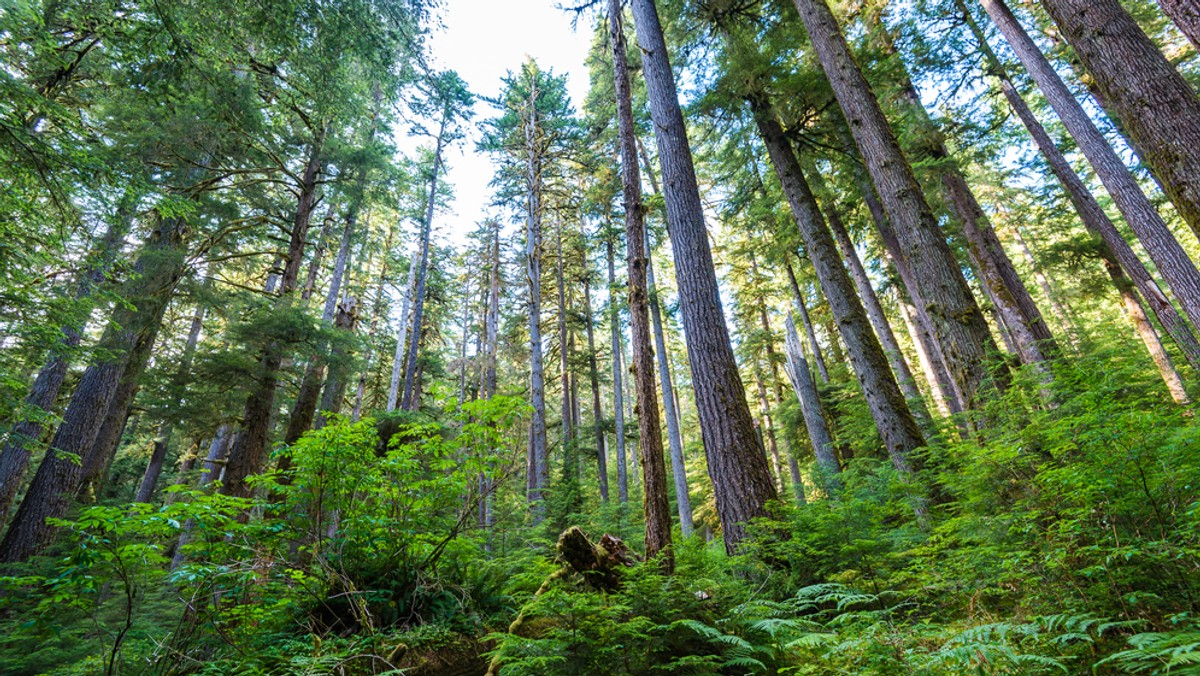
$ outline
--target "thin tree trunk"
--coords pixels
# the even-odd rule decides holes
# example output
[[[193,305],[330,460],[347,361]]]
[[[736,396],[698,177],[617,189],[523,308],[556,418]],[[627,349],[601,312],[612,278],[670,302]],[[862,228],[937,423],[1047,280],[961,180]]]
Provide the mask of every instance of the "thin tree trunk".
[[[602,407],[599,381],[597,352],[595,344],[594,316],[592,310],[590,291],[590,270],[585,270],[583,280],[589,360],[589,375],[592,394],[593,422],[597,455],[599,488],[601,500],[607,503],[609,499],[609,487]]]
[[[836,245],[790,145],[768,102],[763,97],[751,98],[757,126],[780,181],[822,289],[848,349],[848,355],[881,438],[896,469],[903,475],[911,476],[913,470],[912,451],[926,444],[921,431],[890,369],[883,348],[871,328],[866,314],[837,250]]]
[[[559,342],[560,383],[562,392],[561,411],[561,439],[565,462],[569,462],[572,455],[568,450],[573,442],[571,387],[568,339],[566,297],[564,278],[564,266],[562,229],[563,225],[561,217],[557,224],[556,237],[557,327]]]
[[[439,176],[445,140],[445,135],[450,113],[447,109],[443,114],[436,142],[425,214],[422,225],[421,255],[418,269],[415,294],[413,300],[413,315],[411,327],[412,337],[408,346],[403,393],[401,400],[401,408],[405,410],[416,410],[419,406],[419,401],[415,394],[416,390],[415,381],[419,348],[421,340],[424,305],[427,282],[428,264],[432,225],[436,201]]]
[[[1087,159],[1174,294],[1193,326],[1200,325],[1200,273],[1150,202],[1133,176],[1002,0],[980,0],[982,4],[1045,96]],[[1167,160],[1169,150],[1165,146],[1146,151],[1159,163],[1147,161],[1153,168],[1166,161],[1180,164],[1170,168],[1170,175],[1159,175],[1169,195],[1182,199],[1200,198],[1200,142],[1200,104],[1188,87],[1191,105],[1184,107],[1167,108],[1176,112],[1166,116],[1173,120],[1193,119],[1181,123],[1179,133],[1186,139],[1188,126],[1198,130],[1190,141],[1192,154],[1182,153],[1174,160]],[[1047,7],[1055,6],[1058,11],[1053,11],[1064,33],[1074,32],[1074,42],[1087,41],[1078,51],[1089,71],[1095,76],[1095,45],[1084,34],[1095,29],[1086,27],[1075,10],[1067,11],[1068,2],[1046,2]],[[1171,94],[1165,91],[1144,100],[1156,102],[1156,106],[1142,110],[1132,101],[1123,107],[1122,123],[1129,125],[1128,114],[1145,114],[1156,118],[1150,123],[1137,122],[1139,130],[1160,133],[1164,111],[1157,110],[1157,105],[1168,106]],[[1094,4],[1096,14],[1108,15],[1113,29],[1124,24],[1107,1]],[[1101,235],[1119,257],[1122,247],[1101,230]],[[1200,200],[1189,221],[1194,228],[1200,227]],[[1114,95],[1124,95],[1102,86],[1105,97],[1117,107]],[[1190,175],[1193,185],[1168,185]],[[1148,139],[1136,134],[1132,136],[1140,149]],[[1137,64],[1148,60],[1132,55],[1123,55]],[[1188,163],[1193,161],[1197,173],[1189,175]],[[1187,202],[1180,212],[1188,218]],[[1151,44],[1150,48],[1161,60],[1161,56]],[[1142,41],[1146,37],[1134,26]],[[1139,41],[1131,38],[1130,49]],[[1136,280],[1136,276],[1126,267],[1126,272]],[[1120,75],[1119,68],[1112,75]]]
[[[646,241],[647,258],[646,271],[651,318],[653,327],[664,413],[667,425],[669,447],[676,498],[677,510],[679,516],[682,537],[686,539],[694,532],[694,527],[686,467],[684,459],[679,417],[676,409],[677,403],[672,381],[669,356],[667,351],[661,313],[660,301],[654,279],[652,252],[648,231]]]
[[[799,286],[798,282],[790,262],[785,261],[785,267],[787,271],[797,311],[799,312],[818,373],[823,383],[829,383],[829,374],[816,335],[815,330],[810,318],[805,297]]]
[[[622,503],[628,502],[628,474],[625,439],[624,398],[622,344],[620,336],[618,295],[615,277],[615,257],[613,241],[614,234],[610,233],[606,243],[608,270],[608,285],[611,352],[614,406],[614,418],[617,458],[618,499]]]
[[[875,333],[883,348],[900,387],[921,429],[927,434],[933,430],[930,415],[912,372],[902,352],[881,304],[842,219],[832,194],[829,190],[820,172],[810,164],[805,173],[819,198],[826,206],[822,211],[826,216],[828,224]]]
[[[991,380],[988,365],[990,353],[996,349],[985,320],[922,193],[911,166],[904,157],[873,92],[851,54],[847,43],[825,0],[793,0],[876,187],[891,224],[899,237],[903,255],[931,321],[935,336],[941,345],[947,368],[963,395],[964,402],[971,410],[980,407],[987,398],[988,384]]]
[[[529,309],[531,404],[534,409],[531,424],[529,482],[528,498],[534,523],[540,523],[545,513],[544,499],[549,479],[543,353],[541,330],[541,309],[542,299],[541,276],[542,238],[542,159],[536,146],[540,130],[537,106],[539,92],[535,78],[530,89],[528,108],[524,125],[526,152],[526,174],[527,204],[526,239],[527,278],[530,290]]]
[[[155,441],[153,450],[135,497],[135,502],[146,503],[150,501],[161,473],[170,444],[174,426],[168,421],[162,424]],[[182,389],[190,372],[195,353],[203,327],[204,307],[198,306],[191,320],[189,331],[180,360],[179,367],[173,378],[174,391],[178,391]]]
[[[682,535],[686,539],[694,532],[694,528],[681,429],[682,425],[679,400],[675,390],[662,319],[662,304],[655,285],[650,237],[647,229],[646,241],[647,259],[647,286],[650,299],[650,307],[664,408],[664,415],[667,420],[668,436],[673,478],[676,491],[676,500]],[[642,162],[642,166],[649,180],[654,195],[660,195],[659,185],[648,154],[640,139],[635,139]],[[665,226],[667,216],[664,203],[662,217]]]
[[[317,415],[314,420],[313,429],[320,429],[326,424],[330,416],[340,413],[345,397],[346,379],[346,363],[347,357],[344,346],[340,343],[331,350],[330,363]],[[337,307],[334,328],[347,334],[353,334],[357,320],[357,299],[347,295]]]
[[[386,410],[390,412],[395,410],[398,404],[404,366],[404,360],[406,356],[411,323],[411,305],[416,279],[416,273],[419,263],[421,243],[419,239],[410,258],[409,272],[401,308],[400,319],[401,323],[397,335],[397,345],[393,363]]]
[[[1142,159],[1154,174],[1184,220],[1200,237],[1200,97],[1147,36],[1118,0],[1041,0],[1044,6],[1092,79],[1097,89],[1109,103]],[[984,5],[990,15],[1001,0],[987,0]]]
[[[643,506],[645,521],[646,557],[662,555],[663,570],[672,571],[670,510],[657,397],[647,271],[649,263],[646,244],[645,211],[642,196],[624,31],[621,0],[609,0],[609,22],[613,59],[625,224],[628,289],[636,417],[638,421],[640,458],[643,476]]]
[[[1191,402],[1181,378],[1157,333],[1146,314],[1144,308],[1134,290],[1134,286],[1114,261],[1105,260],[1105,268],[1121,296],[1122,304],[1129,319],[1148,351],[1173,400],[1181,406],[1188,406]]]
[[[176,286],[186,269],[182,242],[187,223],[181,218],[161,219],[159,227],[146,243],[122,294],[127,302],[115,304],[108,326],[100,340],[101,358],[86,369],[75,389],[62,420],[0,546],[0,563],[24,561],[48,544],[56,530],[46,519],[65,517],[82,478],[85,463],[110,412],[110,405],[124,385],[128,387],[127,371],[133,379],[139,375],[151,350],[164,313]]]
[[[1014,241],[1026,262],[1030,267],[1039,286],[1050,304],[1061,331],[1071,336],[1074,332],[1074,327],[1070,317],[1071,313],[1051,281],[1038,264],[1036,257],[1022,233],[1019,226],[1015,225],[1011,229]]]
[[[389,227],[385,242],[383,252],[383,260],[376,288],[376,293],[367,335],[367,345],[362,367],[357,383],[355,397],[352,412],[352,421],[359,421],[363,410],[366,388],[372,367],[375,354],[375,339],[380,318],[386,306],[385,299],[385,288],[389,267],[388,263],[389,259],[388,254],[392,248],[394,229]]]
[[[828,495],[835,493],[840,483],[837,478],[840,468],[833,446],[833,442],[821,408],[819,396],[802,349],[793,318],[789,315],[786,322],[786,338],[787,372],[800,403],[808,437],[812,445],[820,474],[820,480]]]

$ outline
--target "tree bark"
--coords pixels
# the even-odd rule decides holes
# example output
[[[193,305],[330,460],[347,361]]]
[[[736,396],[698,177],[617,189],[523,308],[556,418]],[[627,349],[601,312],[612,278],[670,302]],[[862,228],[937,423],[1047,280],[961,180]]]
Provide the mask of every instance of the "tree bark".
[[[163,467],[166,455],[169,450],[173,429],[172,422],[168,420],[162,424],[154,444],[152,454],[138,488],[134,502],[147,503],[152,497]],[[198,305],[192,318],[178,369],[173,377],[174,391],[181,391],[186,384],[203,327],[204,307]]]
[[[825,204],[824,212],[830,229],[875,333],[887,356],[891,368],[916,420],[924,433],[929,434],[933,431],[932,421],[923,397],[891,327],[878,296],[873,287],[850,236],[832,195],[819,171],[810,164],[804,171],[816,192],[819,201]]]
[[[411,323],[411,305],[416,279],[416,272],[419,262],[421,247],[421,243],[419,239],[410,258],[409,272],[401,308],[400,318],[401,323],[397,335],[397,343],[391,376],[386,410],[390,412],[395,410],[398,404],[404,366],[404,360],[407,355],[408,340]]]
[[[107,270],[118,254],[132,221],[133,200],[125,200],[118,208],[117,213],[89,258],[91,262],[80,274],[75,284],[75,302],[81,305],[79,318],[61,326],[62,336],[51,350],[46,363],[38,373],[23,404],[21,417],[14,422],[0,451],[0,528],[7,522],[8,514],[27,473],[33,447],[39,443],[45,421],[51,414],[69,369],[71,354],[81,343],[86,322],[86,311],[93,305],[89,300],[95,288],[104,282]]]
[[[595,344],[594,316],[592,310],[590,291],[590,270],[585,272],[583,278],[589,360],[589,375],[592,393],[593,423],[595,438],[598,468],[598,478],[601,500],[607,503],[609,499],[609,484],[607,466],[607,458],[603,425],[602,402],[600,392],[597,352]]]
[[[817,370],[822,383],[829,383],[829,375],[815,331],[808,311],[807,302],[801,290],[790,262],[785,261],[785,265],[795,302],[796,308],[800,315]]]
[[[1002,0],[980,0],[982,4],[1080,148],[1181,305],[1193,326],[1200,325],[1200,273],[1141,189],[1139,184]],[[1130,91],[1129,95],[1148,96],[1143,102],[1154,105],[1144,109],[1135,101],[1118,103],[1113,97],[1125,98],[1128,94],[1109,85],[1100,90],[1112,104],[1126,127],[1135,121],[1142,134],[1171,135],[1160,127],[1178,118],[1182,137],[1187,138],[1189,128],[1196,130],[1190,140],[1192,151],[1168,160],[1169,152],[1180,152],[1167,147],[1143,148],[1151,140],[1129,130],[1136,145],[1159,162],[1143,157],[1156,172],[1165,168],[1162,163],[1171,161],[1170,175],[1158,174],[1166,191],[1173,197],[1200,196],[1200,138],[1200,104],[1188,87],[1191,104],[1173,103],[1170,91],[1152,95]],[[1132,20],[1118,6],[1115,12],[1108,0],[1088,3],[1054,2],[1047,5],[1088,69],[1096,78],[1097,49],[1102,49],[1109,57],[1127,59],[1150,68],[1153,60],[1137,54],[1140,41],[1134,37],[1107,39],[1094,34],[1100,24],[1091,23],[1102,14],[1112,31]],[[1195,202],[1196,212],[1188,219],[1194,230],[1200,225],[1200,201]],[[1115,254],[1120,255],[1121,245],[1100,232]],[[1129,74],[1116,67],[1109,74],[1107,64],[1099,67],[1113,77]],[[1155,118],[1151,121],[1130,120],[1128,116],[1145,114]],[[1107,53],[1113,48],[1129,48],[1130,54]],[[1133,27],[1142,40],[1147,40],[1138,27]],[[1179,211],[1187,218],[1186,201]],[[1177,183],[1190,176],[1191,185]],[[1091,12],[1083,12],[1082,5],[1094,7]],[[1148,45],[1159,59],[1163,58],[1152,45]],[[1146,81],[1156,76],[1147,70]],[[1194,170],[1186,166],[1194,161]],[[1135,79],[1144,77],[1134,72]]]
[[[46,453],[0,546],[0,563],[24,561],[47,545],[56,530],[46,519],[65,517],[82,478],[85,463],[110,412],[111,403],[128,381],[123,379],[127,371],[136,379],[151,350],[165,310],[179,280],[185,272],[185,257],[181,246],[187,225],[182,218],[161,219],[158,228],[146,243],[134,267],[134,276],[126,283],[122,296],[128,302],[116,304],[99,345],[103,356],[85,370]]]
[[[635,411],[638,422],[640,456],[643,478],[643,507],[645,523],[646,558],[661,555],[661,566],[669,573],[672,569],[670,510],[656,389],[653,341],[649,311],[648,272],[649,259],[646,245],[645,212],[642,196],[626,49],[621,0],[609,0],[609,21],[613,60],[626,242],[628,304],[630,313],[632,364],[635,393]]]
[[[530,398],[533,409],[529,453],[528,498],[534,523],[540,523],[545,513],[544,499],[549,477],[547,441],[544,373],[541,328],[542,188],[542,158],[538,151],[539,120],[537,112],[538,88],[535,78],[531,86],[524,128],[526,151],[526,243],[527,279],[529,286],[530,375],[531,379]]]
[[[1146,347],[1173,400],[1183,407],[1191,403],[1181,378],[1159,337],[1157,332],[1149,320],[1143,306],[1134,290],[1134,286],[1115,261],[1105,258],[1105,268],[1121,296],[1122,304],[1131,323]]]
[[[1172,66],[1118,0],[1043,0],[1042,4],[1053,19],[1104,97],[1109,103],[1137,150],[1185,221],[1200,237],[1200,98],[1176,68]],[[999,0],[989,0],[985,7],[994,6],[1003,3]]]
[[[408,345],[403,393],[401,400],[401,409],[415,411],[419,406],[419,401],[416,395],[415,379],[419,347],[421,338],[432,224],[436,202],[438,183],[447,125],[451,113],[447,109],[443,114],[436,142],[425,214],[422,225],[421,252],[413,303],[411,331],[412,337]]]
[[[259,357],[259,370],[243,411],[242,428],[229,449],[224,482],[221,489],[224,494],[239,497],[249,497],[250,489],[245,480],[263,469],[267,458],[267,444],[283,352],[279,344],[270,342]],[[286,307],[292,303],[300,266],[302,262],[307,233],[316,201],[318,181],[322,168],[322,150],[323,134],[314,141],[299,187],[299,194],[284,269],[279,279],[276,304]]]
[[[618,298],[615,276],[615,255],[611,232],[606,244],[608,268],[608,285],[611,352],[614,406],[614,418],[617,458],[618,499],[622,503],[628,502],[628,487],[629,483],[626,452],[626,444],[624,418],[624,397],[622,345],[620,334],[619,306],[616,299]]]
[[[1158,4],[1162,10],[1176,25],[1197,51],[1200,51],[1200,6],[1192,0],[1158,0]]]
[[[726,326],[686,130],[657,9],[653,0],[631,0],[661,167],[669,234],[676,263],[676,272],[700,427],[727,551],[733,552],[746,536],[746,522],[767,513],[767,503],[777,498],[761,444],[757,437]]]
[[[910,165],[904,157],[873,92],[851,54],[847,43],[825,0],[793,0],[875,185],[891,224],[899,237],[903,255],[930,319],[934,334],[941,347],[948,371],[962,393],[965,405],[972,410],[980,407],[986,399],[991,380],[987,364],[995,346],[984,317],[969,288],[923,195]]]
[[[818,392],[814,383],[797,334],[793,318],[789,314],[786,324],[786,337],[787,373],[799,400],[809,440],[812,445],[823,485],[827,494],[834,495],[840,483],[837,478],[840,468],[833,446],[833,442],[822,411]]]
[[[911,476],[914,471],[910,454],[925,443],[922,433],[891,371],[883,348],[871,328],[865,311],[839,255],[835,243],[792,149],[768,102],[763,97],[751,97],[751,103],[759,133],[768,151],[821,286],[848,350],[848,355],[881,438],[894,466],[902,475]]]
[[[567,322],[567,304],[564,280],[563,227],[562,219],[559,217],[556,232],[556,265],[557,329],[559,341],[559,351],[560,383],[562,394],[560,411],[561,419],[561,441],[564,457],[564,463],[569,463],[572,455],[570,448],[573,443],[571,385],[571,374],[569,356],[569,344]]]
[[[658,358],[660,385],[662,391],[664,415],[667,420],[668,437],[677,508],[680,520],[681,533],[684,538],[690,537],[694,530],[694,526],[683,447],[679,399],[675,391],[670,362],[670,356],[667,350],[662,318],[661,301],[655,284],[650,236],[647,229],[646,241],[647,259],[647,286],[650,299],[650,310],[655,339],[655,350]],[[660,195],[659,185],[647,152],[640,140],[635,138],[645,172],[655,195]],[[664,207],[662,217],[665,225],[667,215]]]

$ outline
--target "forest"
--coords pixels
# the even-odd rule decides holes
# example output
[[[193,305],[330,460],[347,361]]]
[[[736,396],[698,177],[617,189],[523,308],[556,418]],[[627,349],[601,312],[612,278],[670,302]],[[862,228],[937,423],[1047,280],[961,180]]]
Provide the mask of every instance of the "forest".
[[[587,53],[578,98],[560,64],[526,56],[488,89],[439,64],[437,42],[446,8],[473,0],[6,0],[0,3],[0,674],[802,675],[1200,674],[1200,3],[1185,0],[544,0]],[[479,212],[463,213],[454,165],[479,157],[490,169]],[[478,60],[495,60],[488,43],[465,45]]]

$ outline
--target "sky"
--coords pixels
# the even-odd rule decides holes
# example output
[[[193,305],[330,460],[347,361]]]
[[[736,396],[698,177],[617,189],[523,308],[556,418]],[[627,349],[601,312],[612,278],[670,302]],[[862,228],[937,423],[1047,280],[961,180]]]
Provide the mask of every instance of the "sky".
[[[557,0],[445,0],[436,11],[439,26],[430,37],[432,62],[436,68],[455,70],[475,94],[490,97],[498,95],[502,85],[501,79],[510,71],[517,69],[527,56],[535,58],[542,67],[567,76],[572,104],[577,108],[587,91],[588,77],[585,61],[591,36],[584,20],[577,29],[571,29],[572,15],[557,8]],[[436,227],[450,242],[458,244],[489,211],[489,183],[493,173],[490,157],[475,151],[479,122],[496,114],[486,102],[477,101],[474,120],[470,124],[469,135],[449,152],[447,181],[453,186],[455,198],[448,213],[439,215]],[[409,150],[414,142],[399,138],[400,148]]]

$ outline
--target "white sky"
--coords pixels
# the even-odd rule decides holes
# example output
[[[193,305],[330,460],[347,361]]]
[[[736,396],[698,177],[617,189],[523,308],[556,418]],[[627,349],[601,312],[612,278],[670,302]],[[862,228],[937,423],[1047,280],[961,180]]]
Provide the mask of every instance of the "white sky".
[[[568,90],[573,105],[578,107],[587,91],[588,75],[585,62],[591,35],[584,19],[576,31],[571,28],[571,14],[558,9],[555,0],[446,0],[436,13],[441,25],[430,37],[433,66],[456,71],[475,95],[494,97],[500,92],[502,78],[510,71],[516,70],[528,55],[534,57],[543,68],[568,76]],[[491,158],[475,151],[479,122],[496,114],[486,102],[477,101],[474,120],[470,125],[468,137],[451,150],[447,157],[449,168],[447,180],[453,187],[455,196],[451,213],[439,215],[436,227],[446,239],[456,244],[463,242],[467,233],[487,214],[490,195],[488,184],[493,174]],[[406,152],[411,150],[413,142],[402,137],[397,140]]]

